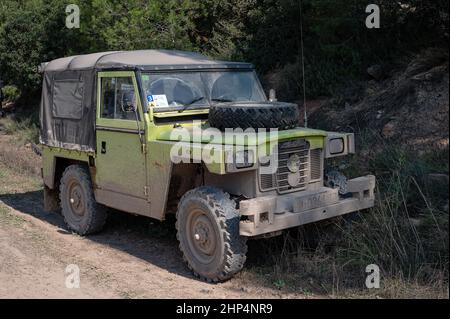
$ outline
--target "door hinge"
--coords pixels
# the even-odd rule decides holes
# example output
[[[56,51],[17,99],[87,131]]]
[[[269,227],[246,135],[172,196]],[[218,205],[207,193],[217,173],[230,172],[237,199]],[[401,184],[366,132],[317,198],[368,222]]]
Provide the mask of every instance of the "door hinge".
[[[147,146],[144,142],[142,145],[141,143],[141,150],[143,154],[146,154],[147,152]]]
[[[149,192],[149,187],[148,186],[144,186],[144,195],[147,196],[148,196]]]

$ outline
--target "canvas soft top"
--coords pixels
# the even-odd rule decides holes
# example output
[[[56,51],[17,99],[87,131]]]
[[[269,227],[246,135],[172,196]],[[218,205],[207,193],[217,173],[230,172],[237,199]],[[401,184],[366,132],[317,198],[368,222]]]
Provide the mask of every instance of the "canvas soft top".
[[[84,70],[95,69],[99,70],[106,69],[125,69],[158,70],[188,69],[235,68],[253,68],[253,65],[249,63],[213,60],[199,53],[174,50],[138,50],[134,51],[113,51],[74,56],[57,59],[50,62],[44,67],[43,72],[75,70]]]
[[[40,120],[40,142],[45,145],[76,150],[95,151],[96,147],[95,141],[95,123],[97,72],[108,70],[143,70],[156,71],[185,70],[220,69],[252,69],[253,65],[249,63],[221,61],[214,60],[198,53],[172,50],[139,50],[137,51],[118,51],[104,52],[60,58],[41,65],[40,71],[44,73],[41,101]]]

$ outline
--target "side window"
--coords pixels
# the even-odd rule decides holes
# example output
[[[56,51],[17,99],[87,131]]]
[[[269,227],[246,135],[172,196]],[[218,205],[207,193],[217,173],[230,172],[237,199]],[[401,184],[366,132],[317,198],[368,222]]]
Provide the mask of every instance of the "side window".
[[[135,110],[137,110],[137,99],[134,88],[133,82],[131,77],[109,77],[105,78],[102,78],[101,87],[101,112],[100,116],[103,118],[131,120],[136,120]],[[139,118],[139,112],[137,112],[138,120]]]
[[[70,80],[55,80],[53,84],[52,95],[52,113],[55,118],[60,118],[80,120],[82,117],[83,110],[84,84],[82,80],[76,79]]]

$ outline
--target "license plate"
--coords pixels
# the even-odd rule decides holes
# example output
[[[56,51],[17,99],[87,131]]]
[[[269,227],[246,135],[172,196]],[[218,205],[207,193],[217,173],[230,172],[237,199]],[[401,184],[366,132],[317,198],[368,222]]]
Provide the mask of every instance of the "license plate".
[[[300,212],[316,208],[321,207],[327,206],[338,202],[339,198],[337,189],[329,189],[316,193],[297,197],[295,201],[293,206],[294,212]]]

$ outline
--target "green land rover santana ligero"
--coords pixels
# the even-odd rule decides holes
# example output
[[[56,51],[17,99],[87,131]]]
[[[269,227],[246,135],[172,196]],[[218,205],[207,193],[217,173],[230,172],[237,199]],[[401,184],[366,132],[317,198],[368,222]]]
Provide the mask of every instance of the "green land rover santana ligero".
[[[176,214],[177,239],[187,265],[198,277],[214,282],[226,280],[241,270],[246,258],[246,239],[276,236],[283,230],[368,208],[374,205],[375,176],[367,176],[325,184],[324,159],[354,153],[354,134],[328,132],[300,127],[298,107],[293,104],[277,102],[274,97],[267,98],[251,64],[238,62],[216,61],[196,53],[161,50],[126,51],[108,52],[61,58],[42,65],[43,85],[40,115],[41,127],[40,137],[43,157],[44,201],[47,210],[61,210],[68,227],[78,234],[85,235],[100,231],[105,223],[108,207],[161,220],[168,214]]]

